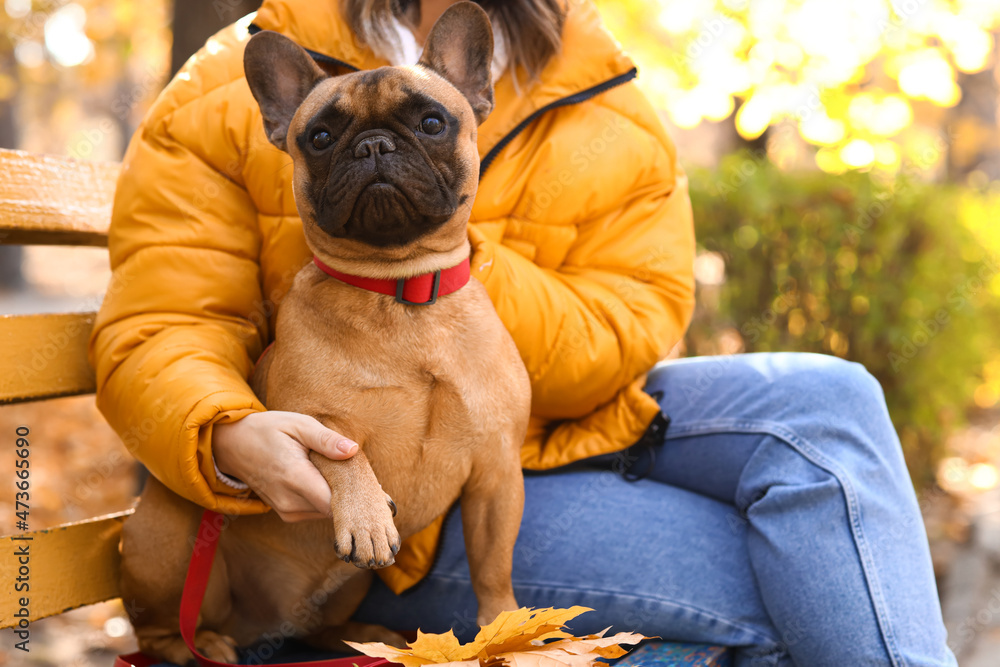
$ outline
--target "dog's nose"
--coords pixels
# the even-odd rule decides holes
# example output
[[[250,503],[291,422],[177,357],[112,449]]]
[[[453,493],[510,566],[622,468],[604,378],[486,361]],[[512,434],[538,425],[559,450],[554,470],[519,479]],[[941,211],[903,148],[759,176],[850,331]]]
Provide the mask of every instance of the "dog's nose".
[[[364,158],[380,154],[386,154],[395,151],[396,147],[393,141],[387,135],[375,135],[364,138],[356,144],[353,155],[357,158]]]

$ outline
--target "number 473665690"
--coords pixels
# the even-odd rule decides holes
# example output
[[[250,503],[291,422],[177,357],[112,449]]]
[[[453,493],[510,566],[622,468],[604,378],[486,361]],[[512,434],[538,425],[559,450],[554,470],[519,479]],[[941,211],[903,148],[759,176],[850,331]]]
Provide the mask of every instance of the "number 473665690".
[[[25,426],[19,426],[16,430],[16,469],[15,474],[17,478],[14,485],[17,489],[15,500],[15,512],[17,519],[17,528],[25,532],[28,528],[28,519],[30,508],[28,502],[30,498],[29,489],[30,463],[29,458],[30,454],[28,437],[31,430]]]

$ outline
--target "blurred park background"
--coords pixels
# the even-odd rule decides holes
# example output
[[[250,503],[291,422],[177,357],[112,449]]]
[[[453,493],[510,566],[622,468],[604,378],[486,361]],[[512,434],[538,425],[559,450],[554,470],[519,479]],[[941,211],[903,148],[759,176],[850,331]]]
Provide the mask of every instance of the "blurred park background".
[[[638,62],[640,83],[662,113],[690,175],[699,244],[696,272],[700,300],[694,323],[676,355],[713,355],[775,350],[810,350],[862,362],[883,385],[921,499],[952,644],[963,666],[996,665],[1000,649],[1000,197],[1000,0],[600,0],[607,25]],[[0,146],[91,160],[117,161],[146,109],[172,74],[214,31],[257,8],[249,0],[56,0],[0,0]],[[129,507],[136,491],[135,466],[87,397],[0,409],[0,433],[25,420],[37,425],[33,519],[51,525]],[[105,249],[0,246],[0,314],[97,309],[109,277]],[[0,663],[107,665],[109,655],[130,645],[129,629],[115,605],[101,605],[37,625],[46,638],[30,656],[4,654],[13,642],[0,645]],[[2,511],[0,529],[9,533],[13,511]]]

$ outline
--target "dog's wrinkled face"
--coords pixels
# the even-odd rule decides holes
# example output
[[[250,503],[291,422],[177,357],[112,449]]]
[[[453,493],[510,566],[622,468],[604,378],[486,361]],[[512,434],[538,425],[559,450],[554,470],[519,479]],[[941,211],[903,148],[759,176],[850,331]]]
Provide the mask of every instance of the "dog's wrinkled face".
[[[478,181],[477,125],[488,115],[493,103],[491,82],[492,34],[486,13],[472,2],[459,2],[448,9],[432,29],[417,67],[386,67],[329,78],[303,49],[278,33],[261,31],[246,46],[244,61],[248,83],[261,109],[268,139],[293,157],[296,201],[309,237],[312,225],[334,239],[347,239],[378,247],[404,246],[457,218],[465,225]]]
[[[292,127],[297,168],[303,167],[302,192],[319,228],[334,237],[347,237],[378,246],[405,244],[445,223],[456,213],[469,172],[468,130],[471,114],[452,113],[446,104],[424,91],[430,87],[416,78],[423,72],[399,71],[391,67],[329,80],[322,85],[322,94],[308,99]],[[423,74],[430,83],[432,74]]]

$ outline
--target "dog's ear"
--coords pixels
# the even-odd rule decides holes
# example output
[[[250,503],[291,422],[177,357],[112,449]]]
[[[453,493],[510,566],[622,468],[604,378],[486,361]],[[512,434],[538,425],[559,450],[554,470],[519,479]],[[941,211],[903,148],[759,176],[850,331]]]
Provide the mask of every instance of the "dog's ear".
[[[244,66],[246,78],[252,93],[259,105],[263,116],[265,132],[270,142],[282,150],[287,150],[286,141],[287,132],[294,113],[319,81],[327,77],[304,49],[288,38],[276,32],[264,30],[254,35],[246,45],[244,55]]]
[[[464,1],[450,6],[435,23],[426,41],[419,64],[432,69],[453,84],[469,101],[478,123],[482,123],[492,110],[494,104],[491,69],[493,54],[493,34],[489,19],[485,11],[474,2]]]

